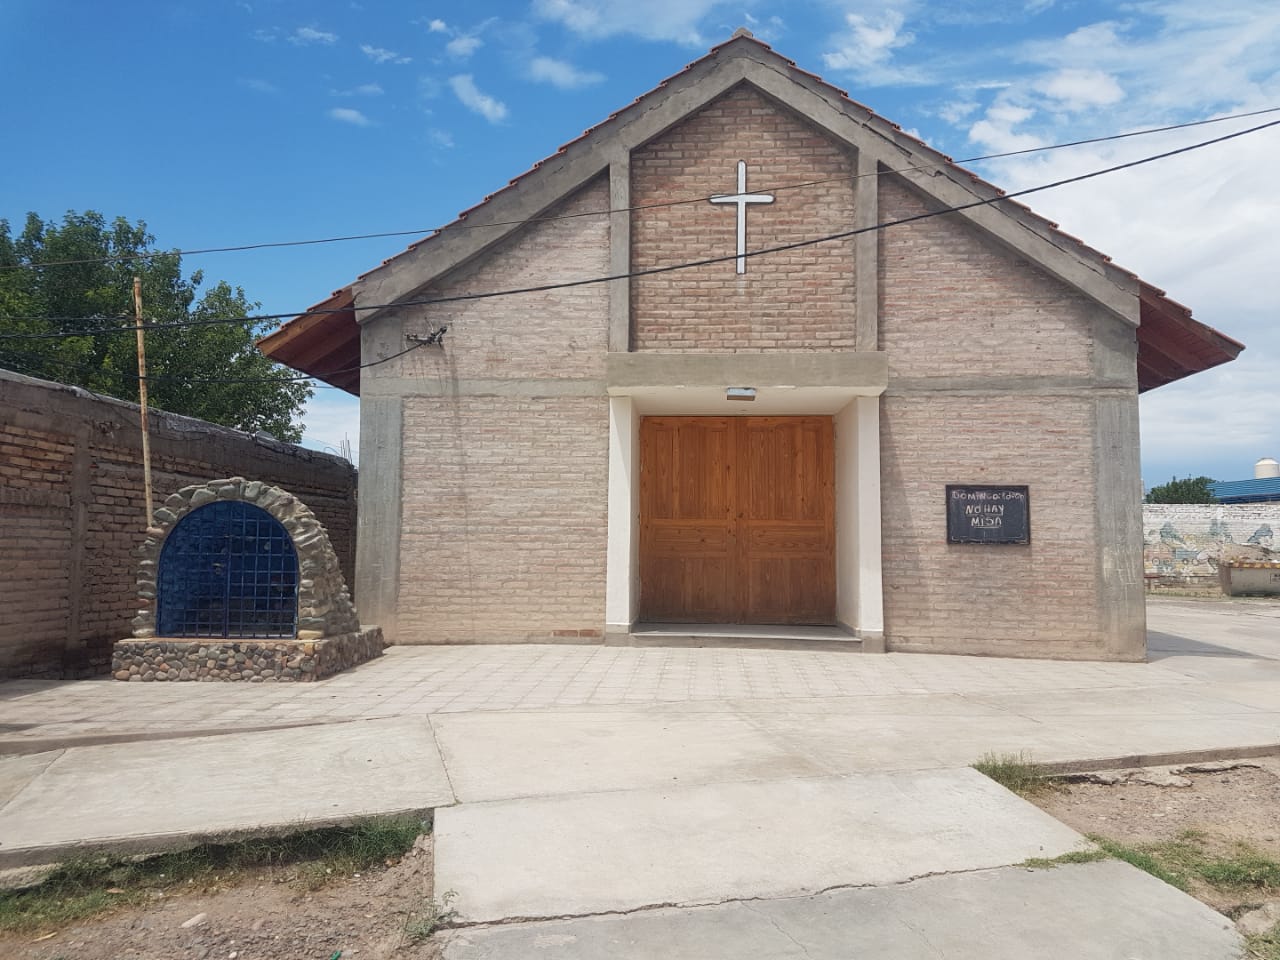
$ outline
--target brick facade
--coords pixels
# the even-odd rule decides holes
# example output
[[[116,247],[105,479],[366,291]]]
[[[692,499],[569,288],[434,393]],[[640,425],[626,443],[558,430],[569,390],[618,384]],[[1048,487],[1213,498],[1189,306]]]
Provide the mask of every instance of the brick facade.
[[[604,283],[515,296],[440,304],[414,310],[404,319],[406,333],[425,334],[435,327],[448,325],[448,349],[443,360],[439,351],[422,349],[368,371],[365,382],[388,376],[423,378],[451,386],[470,380],[508,380],[601,377],[607,348],[607,291]],[[486,254],[484,258],[428,287],[421,298],[446,298],[474,292],[524,288],[603,275],[608,272],[609,217],[585,215],[609,209],[607,183],[600,177],[546,213],[547,222],[538,223]]]
[[[880,348],[888,354],[891,377],[938,377],[979,374],[985,377],[1091,375],[1092,319],[1100,309],[1086,297],[951,217],[939,216],[887,228],[879,233]],[[925,213],[932,205],[892,176],[882,176],[879,185],[880,222],[890,222]]]
[[[606,531],[607,408],[603,398],[461,397],[409,399],[405,411],[405,488],[401,550],[400,637],[416,642],[503,642],[601,635]]]
[[[450,327],[443,348],[423,348],[400,360],[371,369],[362,389],[375,396],[384,377],[414,381],[403,401],[403,491],[397,643],[502,642],[602,635],[607,475],[607,403],[601,387],[607,344],[607,291],[602,284],[545,293],[417,308],[403,320],[406,331],[421,333],[445,323]],[[606,216],[583,216],[532,225],[475,265],[432,286],[430,296],[537,285],[607,273],[609,224]],[[551,217],[606,210],[609,204],[606,181],[599,178],[549,212]],[[589,383],[590,396],[573,395],[581,383]]]
[[[6,599],[0,606],[0,677],[80,675],[107,670],[113,643],[131,634],[130,622],[136,612],[137,551],[146,529],[137,407],[59,385],[0,373],[0,578]],[[350,583],[354,561],[355,471],[345,460],[154,410],[151,415],[154,505],[185,485],[236,475],[269,480],[301,498],[325,525]]]
[[[633,623],[638,604],[638,426],[646,415],[835,415],[845,432],[836,442],[838,620],[875,648],[1075,658],[1138,659],[1144,635],[1137,471],[1137,396],[1136,295],[1055,245],[1024,251],[1018,230],[1001,240],[962,215],[950,215],[748,260],[744,276],[728,261],[664,274],[493,299],[392,309],[364,324],[361,343],[366,361],[403,349],[404,338],[449,326],[444,343],[364,371],[362,431],[387,454],[364,467],[371,491],[360,520],[396,559],[362,541],[366,584],[393,583],[378,596],[394,643],[590,640]],[[775,202],[748,209],[748,250],[808,240],[938,209],[929,184],[882,173],[887,164],[916,162],[902,137],[889,146],[856,109],[824,127],[781,102],[773,73],[699,100],[683,89],[679,114],[661,105],[638,112],[643,137],[619,127],[583,153],[560,152],[492,201],[495,221],[540,217],[483,250],[471,233],[446,231],[352,285],[356,303],[517,289],[734,254],[735,211],[704,198],[734,192],[737,162],[747,161],[747,191],[775,193]],[[944,495],[949,482],[1029,485],[1033,539],[1026,547],[947,545]],[[725,386],[761,385],[756,404],[723,406]],[[880,523],[879,537],[850,532],[850,517]],[[857,352],[857,364],[835,365],[827,355]],[[741,361],[724,354],[800,354]],[[879,503],[873,470],[878,425]],[[783,379],[736,379],[746,370]],[[609,351],[643,354],[620,362]]]
[[[747,209],[747,250],[777,246],[849,230],[854,218],[854,162],[852,153],[751,88],[738,88],[720,97],[632,155],[632,266],[637,269],[729,255],[736,251],[736,208],[701,202],[645,209],[650,204],[736,192],[737,161],[747,160],[747,190],[776,192],[775,203]],[[853,240],[804,247],[784,254],[747,259],[746,274],[738,276],[731,262],[635,279],[632,283],[633,347],[639,349],[743,352],[850,349],[854,346],[855,282]],[[793,184],[814,184],[790,189],[772,189]]]
[[[882,525],[886,636],[890,649],[942,652],[976,652],[1068,657],[1088,655],[1100,646],[1096,576],[1098,540],[1092,505],[1096,494],[1092,458],[1092,403],[1087,399],[1049,398],[1010,394],[981,396],[886,396],[882,406]],[[946,543],[945,486],[949,483],[1028,484],[1031,507],[1031,544],[994,546]],[[1044,483],[1044,463],[1053,463],[1053,481]]]
[[[890,361],[890,389],[882,403],[882,485],[886,637],[891,650],[1010,652],[1032,656],[1096,656],[1103,646],[1097,559],[1101,546],[1097,516],[1096,420],[1091,392],[1095,324],[1101,310],[1093,302],[1022,258],[949,217],[934,217],[886,229],[879,234],[880,346]],[[1028,484],[1032,507],[1032,537],[1029,546],[979,547],[946,543],[944,488],[949,483]],[[930,207],[918,193],[890,176],[879,184],[882,222],[919,215]],[[1047,377],[1076,378],[1078,384],[1053,390],[1041,387]],[[1136,405],[1136,370],[1132,398]]]

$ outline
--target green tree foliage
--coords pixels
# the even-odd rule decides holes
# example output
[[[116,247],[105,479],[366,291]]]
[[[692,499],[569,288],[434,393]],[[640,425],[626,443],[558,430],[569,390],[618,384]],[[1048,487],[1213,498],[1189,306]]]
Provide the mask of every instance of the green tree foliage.
[[[1215,482],[1212,478],[1201,476],[1202,477],[1179,479],[1173,477],[1169,483],[1152,487],[1146,498],[1146,502],[1163,504],[1210,503],[1217,502],[1208,485]]]
[[[60,224],[29,214],[22,232],[14,237],[6,220],[0,219],[0,333],[40,333],[75,330],[76,335],[52,339],[0,340],[0,366],[35,377],[81,386],[93,391],[136,402],[138,393],[133,297],[133,276],[141,277],[144,320],[148,323],[244,318],[260,307],[240,289],[221,280],[197,296],[204,277],[199,270],[184,278],[179,254],[157,250],[145,224],[117,218],[109,223],[99,212],[67,213]],[[252,432],[263,430],[291,443],[301,440],[302,426],[297,419],[313,390],[307,383],[288,380],[297,374],[265,358],[253,344],[271,325],[245,322],[153,330],[146,334],[149,403],[157,408]],[[209,379],[239,380],[244,382],[200,383]],[[55,265],[53,261],[97,261]]]

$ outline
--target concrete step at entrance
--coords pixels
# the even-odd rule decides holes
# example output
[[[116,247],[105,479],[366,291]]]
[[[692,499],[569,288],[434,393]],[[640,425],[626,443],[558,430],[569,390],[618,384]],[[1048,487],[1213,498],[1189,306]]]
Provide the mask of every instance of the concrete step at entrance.
[[[642,623],[634,624],[629,633],[606,634],[606,645],[694,647],[724,647],[728,648],[844,651],[862,651],[864,642],[843,628],[834,626],[725,624],[675,623]]]
[[[1109,861],[1037,870],[1015,867],[924,878],[907,884],[835,891],[803,898],[728,903],[688,909],[658,909],[630,914],[460,929],[447,935],[444,960],[518,960],[544,956],[567,960],[741,960],[848,960],[853,957],[892,960],[1112,960],[1233,960],[1241,956],[1242,942],[1226,918],[1175,889],[1124,863]]]
[[[621,791],[466,804],[437,811],[435,847],[436,891],[455,891],[459,915],[472,922],[584,915],[662,905],[694,905],[737,899],[806,896],[835,886],[896,883],[928,874],[981,869],[1015,864],[1031,857],[1053,857],[1088,845],[1081,836],[969,768]]]

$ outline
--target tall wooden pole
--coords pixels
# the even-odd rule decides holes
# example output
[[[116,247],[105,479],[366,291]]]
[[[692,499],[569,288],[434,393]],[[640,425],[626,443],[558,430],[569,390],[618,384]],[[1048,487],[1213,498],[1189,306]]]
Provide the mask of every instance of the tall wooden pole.
[[[146,512],[146,527],[151,527],[153,520],[151,468],[149,450],[148,405],[144,336],[143,323],[141,278],[134,276],[133,291],[135,309],[138,375],[139,379],[140,421],[142,440],[143,471]]]

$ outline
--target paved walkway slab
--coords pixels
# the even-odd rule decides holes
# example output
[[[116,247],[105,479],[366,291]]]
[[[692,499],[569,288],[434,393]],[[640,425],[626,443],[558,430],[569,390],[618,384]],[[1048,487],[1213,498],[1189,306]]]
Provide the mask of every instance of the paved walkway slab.
[[[55,755],[13,758],[0,765],[0,776],[18,785],[0,809],[0,867],[45,863],[83,848],[155,849],[177,840],[319,824],[371,813],[389,813],[432,808],[454,800],[428,721],[414,719],[360,722],[199,739],[72,748]]]
[[[1088,845],[1079,834],[969,768],[752,783],[731,783],[469,804],[437,811],[435,848],[436,890],[456,892],[456,909],[468,921],[573,916],[667,904],[686,905],[745,898],[799,896],[842,885],[895,883],[926,874],[1003,866],[1034,857],[1053,857]]]
[[[906,960],[1239,960],[1243,945],[1227,919],[1199,902],[1126,864],[1112,861],[1036,870],[1015,867],[927,878],[895,886],[841,890],[804,898],[730,903],[691,909],[660,909],[630,914],[463,929],[450,934],[444,950],[445,960],[527,960],[532,957],[554,957],[558,960],[742,960],[849,960],[855,958]]]

